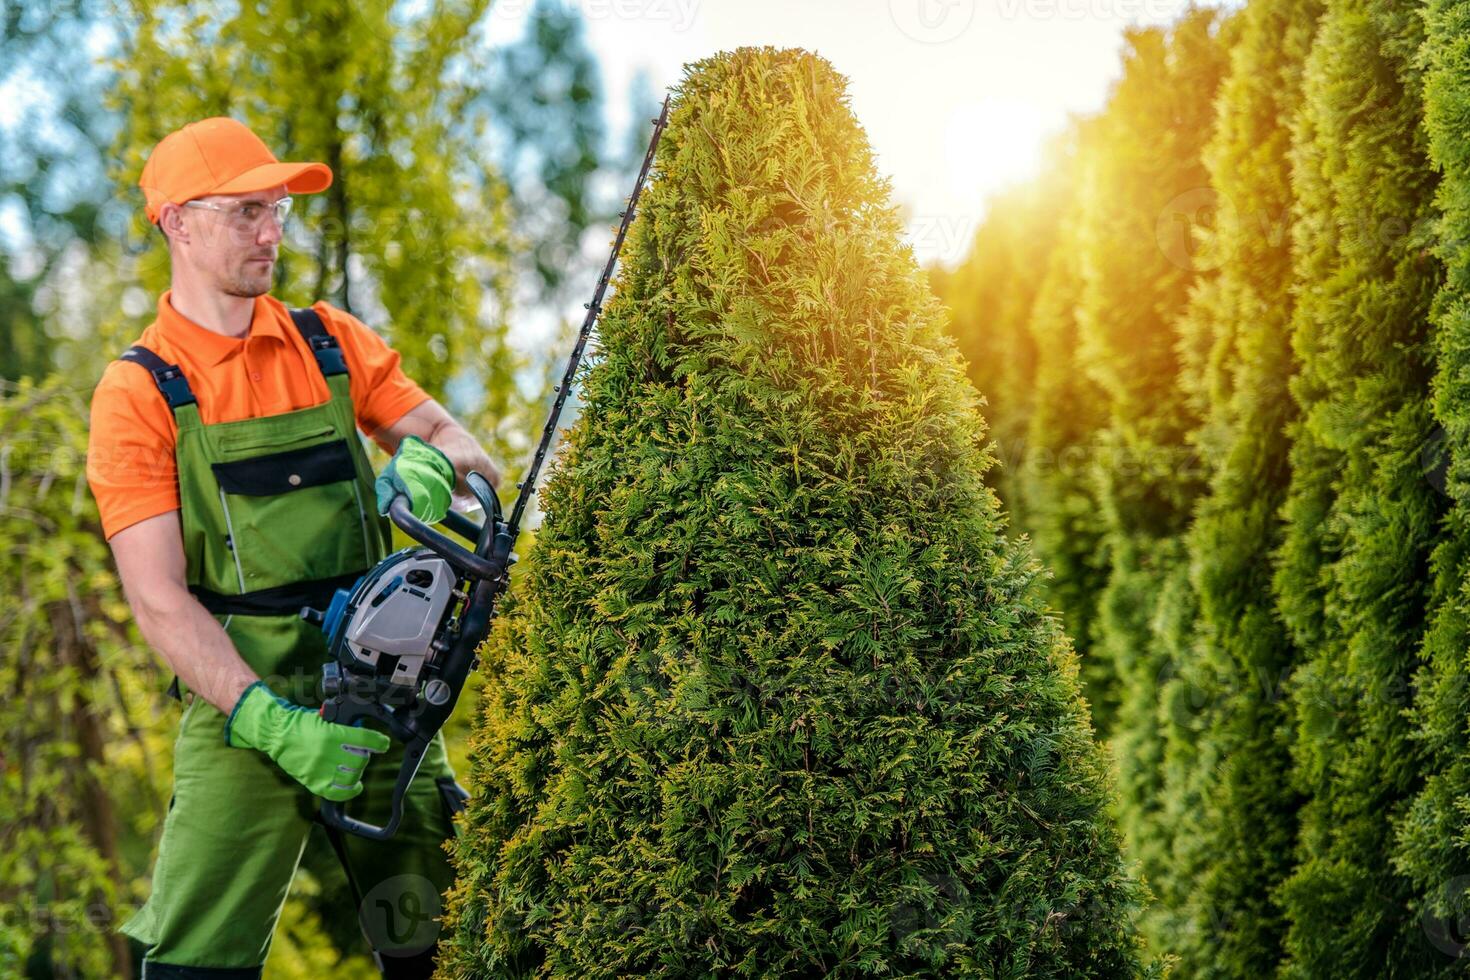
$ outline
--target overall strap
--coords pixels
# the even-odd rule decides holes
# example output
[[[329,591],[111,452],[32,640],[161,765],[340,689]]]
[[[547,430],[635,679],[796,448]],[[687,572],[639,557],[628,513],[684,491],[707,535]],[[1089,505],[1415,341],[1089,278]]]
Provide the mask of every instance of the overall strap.
[[[195,397],[180,368],[176,365],[168,363],[150,349],[142,345],[133,345],[120,355],[120,359],[129,360],[142,366],[148,371],[171,410],[176,411],[187,404],[197,404]],[[178,676],[175,674],[166,694],[178,700],[182,700]]]
[[[165,399],[171,409],[176,411],[183,406],[196,403],[196,399],[187,381],[178,365],[169,364],[149,348],[141,345],[133,345],[120,355],[120,359],[129,360],[142,366],[149,371],[158,389]]]
[[[294,324],[313,352],[323,376],[329,378],[334,375],[347,374],[348,370],[338,340],[327,331],[318,313],[312,308],[291,308],[289,313]]]

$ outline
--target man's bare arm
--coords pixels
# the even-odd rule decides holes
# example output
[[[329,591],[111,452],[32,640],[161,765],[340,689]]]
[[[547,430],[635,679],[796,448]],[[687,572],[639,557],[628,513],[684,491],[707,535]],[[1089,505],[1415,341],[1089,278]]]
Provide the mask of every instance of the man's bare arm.
[[[502,475],[480,445],[436,400],[430,398],[401,416],[397,421],[378,430],[373,436],[388,448],[388,452],[396,452],[398,445],[406,435],[415,435],[444,452],[454,466],[457,479],[456,491],[468,497],[468,489],[463,480],[469,471],[476,470],[486,477],[493,486],[498,488]]]
[[[118,532],[109,539],[124,591],[143,636],[187,686],[228,716],[245,689],[259,678],[242,659],[225,630],[187,589],[179,512],[175,510],[138,522]]]

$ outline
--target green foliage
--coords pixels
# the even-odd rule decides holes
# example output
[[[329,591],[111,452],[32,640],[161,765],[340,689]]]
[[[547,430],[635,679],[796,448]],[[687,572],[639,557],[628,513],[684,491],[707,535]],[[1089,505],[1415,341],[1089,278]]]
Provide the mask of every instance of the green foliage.
[[[1470,445],[1470,372],[1467,368],[1467,338],[1470,334],[1470,253],[1466,253],[1470,214],[1470,131],[1465,124],[1466,107],[1470,104],[1470,4],[1456,0],[1439,0],[1426,5],[1426,36],[1422,50],[1424,111],[1431,163],[1441,174],[1435,197],[1440,222],[1436,253],[1446,264],[1446,277],[1433,302],[1435,374],[1431,383],[1433,416],[1443,427],[1430,436],[1420,460],[1432,483],[1444,478],[1449,508],[1428,565],[1431,605],[1422,650],[1425,663],[1416,677],[1411,731],[1427,778],[1398,826],[1395,867],[1414,882],[1415,894],[1409,910],[1449,945],[1440,947],[1447,955],[1456,951],[1465,937],[1450,925],[1464,920],[1466,854],[1470,847],[1470,728],[1470,694],[1466,686],[1470,637],[1470,579],[1467,575],[1470,511],[1467,507],[1466,447]],[[1438,466],[1447,457],[1447,473]]]
[[[1164,781],[1169,768],[1191,766],[1189,738],[1176,737],[1177,713],[1166,708],[1190,658],[1197,599],[1189,582],[1185,534],[1195,501],[1204,492],[1203,469],[1189,440],[1200,419],[1182,383],[1179,322],[1199,273],[1192,244],[1177,219],[1191,215],[1193,197],[1209,183],[1200,152],[1213,133],[1216,94],[1227,67],[1231,31],[1215,10],[1193,9],[1169,28],[1129,31],[1123,73],[1096,125],[1094,151],[1085,158],[1079,217],[1081,291],[1078,300],[1078,365],[1102,391],[1106,416],[1095,440],[1092,475],[1109,568],[1107,581],[1097,599],[1097,638],[1100,654],[1113,664],[1120,698],[1112,744],[1120,774],[1120,820],[1130,858],[1140,861],[1144,877],[1165,899],[1144,923],[1149,936],[1161,949],[1171,945],[1175,926],[1166,919],[1175,897],[1194,886],[1173,858],[1176,826],[1167,810]]]
[[[940,297],[957,308],[952,330],[970,359],[970,373],[990,403],[1004,458],[1017,464],[993,482],[1055,577],[1046,590],[1081,650],[1085,687],[1100,732],[1113,738],[1123,778],[1123,820],[1152,880],[1166,875],[1168,844],[1155,848],[1154,811],[1161,806],[1165,747],[1171,723],[1156,716],[1160,699],[1183,670],[1194,594],[1186,579],[1183,533],[1205,482],[1192,437],[1201,416],[1182,375],[1191,352],[1182,348],[1179,322],[1199,272],[1187,226],[1209,179],[1200,154],[1215,121],[1215,99],[1235,30],[1212,10],[1191,10],[1172,27],[1130,31],[1121,79],[1098,117],[1078,121],[1054,149],[1046,173],[997,202],[963,266],[935,280]]]
[[[991,462],[977,400],[909,251],[862,132],[847,106],[844,80],[817,56],[762,48],[715,56],[687,69],[584,387],[586,408],[545,491],[547,519],[486,650],[487,684],[472,749],[474,789],[447,916],[454,938],[440,965],[443,976],[914,975],[1120,977],[1140,972],[1128,917],[1136,899],[1105,816],[1107,778],[1077,691],[1075,654],[1035,593],[1039,570],[1025,543],[1005,540],[1004,517],[983,478]]]
[[[1046,591],[1079,649],[1083,682],[1098,733],[1105,737],[1114,732],[1120,694],[1115,666],[1100,647],[1097,599],[1107,580],[1108,560],[1089,463],[1095,452],[1100,391],[1076,366],[1076,306],[1081,287],[1076,254],[1064,246],[1058,249],[1046,273],[1032,324],[1038,344],[1055,353],[1039,360],[1035,384],[1037,409],[1027,424],[1025,458],[1017,491],[1025,508],[1016,521],[1024,520],[1050,575]],[[1062,241],[1072,241],[1073,230]]]
[[[85,405],[80,391],[55,380],[0,387],[0,550],[5,556],[6,598],[0,616],[0,685],[6,693],[0,704],[0,973],[89,977],[128,975],[130,960],[126,940],[110,931],[136,898],[127,851],[130,822],[161,819],[167,792],[151,735],[161,681],[155,670],[140,668],[141,647],[100,535],[96,508],[85,486]]]
[[[1319,0],[1258,0],[1245,7],[1228,77],[1221,89],[1217,130],[1203,154],[1220,218],[1201,243],[1197,264],[1209,272],[1195,286],[1181,329],[1181,378],[1203,421],[1192,437],[1210,474],[1209,491],[1198,503],[1186,542],[1199,615],[1185,626],[1197,637],[1164,701],[1179,721],[1179,736],[1165,775],[1164,813],[1173,831],[1174,880],[1188,883],[1164,901],[1182,976],[1256,978],[1270,975],[1281,958],[1285,923],[1271,893],[1293,867],[1298,797],[1291,786],[1285,680],[1298,656],[1274,612],[1269,555],[1282,536],[1279,508],[1289,481],[1285,426],[1296,414],[1286,386],[1294,368],[1289,329],[1292,305],[1290,131],[1284,124],[1301,102],[1301,72],[1320,11]]]
[[[1112,730],[1129,856],[1139,859],[1158,896],[1145,928],[1188,977],[1440,976],[1457,969],[1470,803],[1466,522],[1457,505],[1467,493],[1466,270],[1470,6],[1456,0],[1417,4],[1252,0],[1224,24],[1216,46],[1231,53],[1229,77],[1209,102],[1217,61],[1193,11],[1168,30],[1135,32],[1123,79],[1100,114],[1078,125],[1079,215],[1051,221],[1003,207],[965,267],[937,282],[946,299],[974,307],[955,316],[957,331],[993,330],[988,382],[1005,391],[1003,358],[1035,359],[1033,397],[994,399],[998,432],[1028,426],[1028,453],[1050,446],[1085,447],[1099,458],[1093,485],[1079,489],[1064,473],[996,483],[1056,576],[1050,591],[1095,664],[1114,662],[1115,674],[1088,689],[1124,691]],[[991,243],[1025,241],[1057,239],[1048,268],[1027,271]],[[1007,303],[1030,304],[1030,339],[1015,340]],[[1182,241],[1170,237],[1167,219],[1178,209],[1194,227]],[[1089,557],[1100,539],[1108,564],[1105,585]],[[1097,388],[1090,396],[1073,380],[1084,371]]]
[[[1296,302],[1292,318],[1292,345],[1301,366],[1290,384],[1300,415],[1290,426],[1292,475],[1275,583],[1280,611],[1303,658],[1291,681],[1296,783],[1308,799],[1302,811],[1297,866],[1280,893],[1289,919],[1287,976],[1426,976],[1454,965],[1429,943],[1411,907],[1412,884],[1388,862],[1396,823],[1423,782],[1425,755],[1410,738],[1405,712],[1425,621],[1430,553],[1445,501],[1426,477],[1420,451],[1431,430],[1432,337],[1426,313],[1443,272],[1430,252],[1433,180],[1421,118],[1420,70],[1412,59],[1424,32],[1418,10],[1391,2],[1351,3],[1329,0],[1305,68],[1303,108],[1294,131]]]

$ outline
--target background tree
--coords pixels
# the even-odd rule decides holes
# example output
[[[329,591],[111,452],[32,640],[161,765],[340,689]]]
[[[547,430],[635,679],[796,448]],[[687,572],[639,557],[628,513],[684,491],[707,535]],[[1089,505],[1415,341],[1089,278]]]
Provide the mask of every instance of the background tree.
[[[581,304],[588,299],[605,262],[609,228],[616,222],[616,205],[642,160],[650,127],[634,124],[629,135],[637,145],[624,155],[609,148],[599,65],[587,42],[581,13],[561,0],[538,0],[530,10],[519,38],[490,52],[484,89],[466,106],[472,120],[484,130],[483,150],[507,183],[516,297],[527,316],[521,324],[539,341],[522,370],[523,384],[534,404],[543,405],[552,397],[551,386],[559,380],[582,317]],[[644,85],[630,96],[636,120],[655,112],[661,99]],[[528,419],[516,448],[529,454],[532,437],[539,435],[541,419]],[[581,404],[574,392],[563,417],[565,425],[574,420]],[[539,519],[539,507],[533,500],[532,521]]]
[[[455,941],[441,968],[448,977],[833,974],[1126,976],[1139,970],[1128,918],[1134,896],[1105,817],[1106,779],[1076,688],[1074,654],[1033,591],[1038,569],[1024,543],[1009,542],[984,473],[990,462],[976,400],[911,256],[864,136],[846,105],[845,81],[815,55],[761,48],[720,55],[687,68],[584,389],[586,408],[546,489],[547,521],[485,655],[494,678],[477,719],[472,765],[477,790],[457,852],[460,874],[448,910]]]
[[[1173,950],[1195,882],[1183,863],[1189,839],[1175,837],[1193,814],[1196,728],[1187,700],[1198,681],[1197,601],[1190,575],[1186,534],[1208,475],[1193,441],[1206,409],[1190,388],[1190,368],[1198,359],[1183,320],[1202,274],[1197,239],[1211,199],[1203,151],[1216,126],[1216,97],[1240,26],[1212,9],[1190,9],[1172,25],[1128,31],[1121,76],[1098,115],[1077,121],[1033,187],[1032,210],[1002,205],[986,222],[966,263],[952,275],[936,277],[942,298],[960,308],[953,325],[963,348],[981,352],[970,370],[983,390],[1003,393],[992,401],[997,431],[1026,434],[1014,474],[995,483],[1054,576],[1046,591],[1082,650],[1086,691],[1099,729],[1110,741],[1120,778],[1120,818],[1128,849],[1162,899],[1145,921],[1154,946]],[[1016,261],[1019,242],[1042,242],[1048,262]],[[1026,341],[1015,341],[1012,310],[1024,310]],[[1170,796],[1169,781],[1189,788]]]
[[[85,404],[74,388],[56,381],[37,386],[26,380],[17,387],[0,381],[0,538],[4,544],[7,599],[0,611],[0,682],[7,694],[0,702],[0,776],[0,973],[6,976],[102,977],[131,975],[132,958],[125,937],[110,931],[136,896],[127,854],[129,821],[149,812],[161,819],[168,793],[149,736],[154,734],[147,703],[159,672],[137,667],[141,646],[99,532],[95,506],[85,486]],[[133,808],[114,805],[114,800],[134,800]]]
[[[1096,633],[1101,655],[1113,663],[1120,697],[1112,744],[1120,774],[1120,819],[1130,858],[1140,861],[1145,880],[1168,897],[1192,885],[1175,876],[1172,839],[1176,829],[1165,812],[1165,765],[1188,766],[1190,760],[1166,759],[1175,718],[1160,708],[1166,691],[1190,659],[1196,600],[1189,579],[1184,537],[1195,502],[1204,489],[1202,468],[1188,438],[1201,421],[1182,384],[1179,323],[1198,273],[1187,223],[1209,180],[1200,153],[1215,129],[1215,96],[1226,70],[1231,35],[1214,9],[1192,9],[1167,29],[1130,30],[1121,78],[1097,121],[1096,150],[1085,161],[1079,221],[1081,291],[1078,302],[1078,363],[1103,393],[1106,419],[1093,443],[1092,472],[1109,577],[1098,598]],[[1172,925],[1155,914],[1144,925],[1161,948],[1168,948]]]
[[[1296,293],[1291,339],[1300,367],[1290,384],[1300,415],[1290,424],[1292,477],[1275,582],[1279,608],[1303,657],[1290,685],[1296,732],[1293,748],[1297,785],[1305,795],[1297,867],[1281,891],[1290,924],[1288,976],[1425,976],[1452,966],[1429,942],[1411,908],[1412,883],[1389,862],[1394,825],[1422,784],[1425,760],[1404,718],[1430,591],[1429,556],[1445,501],[1425,477],[1420,451],[1433,425],[1429,405],[1433,342],[1427,312],[1443,271],[1430,252],[1433,180],[1421,118],[1421,70],[1414,58],[1424,30],[1419,10],[1392,3],[1352,4],[1329,1],[1306,66],[1303,108],[1294,131]]]
[[[1002,499],[1024,509],[1017,481],[1020,461],[1025,457],[1025,428],[1033,410],[1037,347],[1030,327],[1031,315],[1043,282],[1037,273],[1058,246],[1058,232],[1064,210],[1072,201],[1055,168],[1041,177],[998,194],[988,202],[986,217],[973,240],[967,262],[951,273],[938,266],[929,269],[931,285],[952,310],[950,331],[966,364],[968,374],[995,419],[989,428],[998,450],[998,464],[986,474]]]
[[[68,361],[55,350],[67,340],[53,316],[79,263],[107,232],[98,219],[112,192],[106,173],[105,152],[117,124],[117,114],[103,106],[97,94],[112,84],[112,72],[95,57],[107,36],[97,30],[104,12],[102,0],[62,0],[42,4],[0,0],[0,89],[34,94],[30,100],[11,94],[0,128],[0,207],[8,219],[9,233],[0,230],[0,367],[0,378],[15,381],[24,376],[41,378]]]
[[[494,50],[487,66],[489,83],[469,108],[484,115],[487,147],[514,193],[508,202],[519,247],[514,260],[523,272],[518,281],[534,296],[560,314],[567,298],[563,285],[573,288],[595,281],[595,274],[576,275],[591,268],[580,250],[583,232],[614,217],[594,178],[607,161],[602,85],[598,65],[587,43],[581,15],[561,0],[536,0],[519,39]]]
[[[1001,435],[999,465],[986,475],[1011,515],[1010,534],[1027,533],[1047,562],[1045,594],[1060,616],[1078,651],[1084,689],[1097,731],[1105,737],[1113,731],[1119,694],[1114,665],[1097,647],[1097,598],[1107,580],[1107,557],[1103,547],[1099,507],[1090,464],[1095,455],[1094,441],[1105,416],[1102,392],[1077,361],[1077,316],[1082,287],[1078,190],[1083,163],[1095,149],[1095,123],[1077,118],[1049,149],[1042,188],[987,216],[965,261],[954,271],[930,267],[931,285],[954,314],[949,329],[966,360],[968,375],[982,395],[993,431],[1011,433],[1008,441]],[[1048,246],[1025,262],[1012,262],[1010,248],[1024,241],[1041,241]],[[1015,350],[1030,351],[1036,362],[1027,368],[1028,356],[1010,357]],[[988,230],[992,219],[1002,223],[995,232]],[[992,389],[1010,394],[991,397]]]
[[[1180,721],[1165,775],[1165,817],[1173,827],[1174,880],[1189,883],[1167,900],[1181,976],[1254,978],[1271,975],[1281,958],[1285,921],[1272,893],[1293,867],[1298,796],[1290,784],[1290,733],[1284,683],[1297,656],[1276,613],[1270,578],[1270,554],[1283,537],[1279,511],[1290,477],[1286,425],[1297,413],[1286,386],[1294,370],[1289,328],[1292,307],[1290,121],[1300,106],[1303,68],[1320,12],[1318,0],[1259,0],[1244,7],[1227,80],[1222,84],[1216,133],[1202,154],[1218,219],[1202,238],[1197,264],[1206,273],[1195,283],[1181,329],[1181,383],[1202,423],[1190,437],[1209,472],[1209,491],[1197,502],[1187,540],[1192,589],[1199,599],[1194,646],[1164,704]]]
[[[1428,392],[1436,425],[1418,458],[1426,481],[1446,494],[1444,520],[1426,571],[1430,605],[1421,653],[1425,662],[1414,679],[1410,736],[1426,777],[1399,825],[1393,865],[1413,882],[1413,896],[1405,914],[1417,916],[1446,958],[1463,949],[1463,935],[1454,927],[1465,915],[1465,856],[1470,839],[1464,816],[1470,806],[1470,697],[1466,687],[1470,630],[1467,626],[1467,544],[1470,540],[1466,503],[1466,453],[1470,398],[1466,371],[1467,303],[1467,230],[1470,226],[1470,136],[1463,123],[1465,107],[1470,101],[1470,4],[1440,0],[1425,6],[1426,33],[1418,62],[1424,69],[1424,115],[1430,163],[1440,175],[1434,196],[1439,225],[1433,251],[1446,265],[1446,276],[1434,298],[1431,318],[1436,369]]]

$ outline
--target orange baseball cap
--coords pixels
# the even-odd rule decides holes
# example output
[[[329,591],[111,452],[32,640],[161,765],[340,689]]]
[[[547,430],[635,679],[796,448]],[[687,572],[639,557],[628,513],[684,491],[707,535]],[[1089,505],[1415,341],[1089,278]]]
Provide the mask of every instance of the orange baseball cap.
[[[284,184],[291,193],[317,193],[329,187],[334,179],[330,168],[321,162],[280,163],[267,147],[246,125],[227,117],[213,117],[185,125],[159,141],[145,163],[139,183],[145,194],[147,218],[157,224],[163,203],[180,203],[206,195],[248,193]]]

